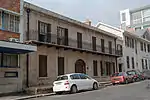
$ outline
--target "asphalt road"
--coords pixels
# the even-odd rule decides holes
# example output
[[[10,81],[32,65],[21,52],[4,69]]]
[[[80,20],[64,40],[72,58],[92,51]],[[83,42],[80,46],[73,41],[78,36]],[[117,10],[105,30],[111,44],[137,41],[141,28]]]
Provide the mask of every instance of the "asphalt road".
[[[143,82],[138,82],[125,85],[120,85],[112,86],[102,89],[94,91],[81,92],[81,93],[74,94],[58,95],[57,95],[46,97],[37,98],[31,99],[29,100],[150,100],[150,88],[148,89],[147,87],[148,81],[141,81]]]

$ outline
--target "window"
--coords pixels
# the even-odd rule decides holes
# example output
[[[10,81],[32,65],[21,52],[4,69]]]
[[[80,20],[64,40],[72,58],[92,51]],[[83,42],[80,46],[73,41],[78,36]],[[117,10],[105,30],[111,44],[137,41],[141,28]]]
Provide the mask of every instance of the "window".
[[[112,42],[110,41],[108,42],[109,48],[109,53],[112,54]]]
[[[3,15],[0,15],[5,17],[3,17],[4,19],[4,20],[2,24],[3,26],[4,31],[5,30],[14,32],[19,33],[19,25],[20,21],[19,16],[16,16],[11,14],[5,13],[0,13]]]
[[[39,20],[38,25],[39,39],[39,41],[44,42],[51,42],[51,25],[46,23],[40,22]]]
[[[96,37],[92,36],[92,43],[93,51],[96,51]]]
[[[68,29],[60,27],[57,27],[57,44],[62,45],[67,45],[68,47]]]
[[[75,75],[71,75],[70,78],[73,79],[80,79],[79,75],[77,74],[73,74]]]
[[[64,57],[58,57],[58,75],[64,75]]]
[[[132,48],[134,48],[134,39],[132,39]]]
[[[97,63],[97,61],[95,59],[93,62],[93,74],[94,76],[98,76]]]
[[[82,33],[77,32],[77,46],[78,48],[82,48]]]
[[[105,52],[104,41],[104,39],[101,39],[101,48],[102,52]]]
[[[101,76],[105,75],[104,74],[103,64],[101,60],[100,62],[100,66],[101,70]]]
[[[127,66],[127,68],[130,68],[129,57],[128,55],[126,58]]]
[[[147,17],[143,19],[143,22],[147,22],[150,21],[150,17]]]
[[[146,69],[148,69],[147,60],[146,58],[145,60],[145,65]]]
[[[142,65],[142,69],[144,69],[144,61],[145,60],[141,59]]]
[[[146,53],[146,44],[144,42],[144,50]]]
[[[132,68],[134,69],[135,68],[134,61],[134,57],[132,57]]]
[[[142,18],[141,11],[133,13],[132,12],[131,17],[132,21],[133,19],[133,24],[137,24],[142,23]]]
[[[83,74],[79,74],[80,78],[83,79],[91,79],[89,77]]]
[[[111,63],[110,62],[106,62],[106,75],[109,75],[107,76],[111,75],[111,65],[110,67]]]
[[[18,76],[18,72],[14,71],[8,71],[10,72],[5,72],[4,77],[7,78],[17,78]]]
[[[148,10],[144,10],[143,13],[143,17],[149,17],[150,15],[150,9],[146,9]]]
[[[147,44],[147,51],[150,52],[150,44]]]
[[[141,51],[143,51],[143,44],[144,43],[140,42],[141,47]]]
[[[18,55],[14,54],[3,54],[3,65],[1,66],[6,67],[19,67]]]
[[[57,77],[56,81],[67,80],[68,80],[68,76],[61,76]]]
[[[122,21],[126,21],[126,13],[122,13]]]
[[[43,55],[39,55],[39,77],[47,77],[47,56]]]

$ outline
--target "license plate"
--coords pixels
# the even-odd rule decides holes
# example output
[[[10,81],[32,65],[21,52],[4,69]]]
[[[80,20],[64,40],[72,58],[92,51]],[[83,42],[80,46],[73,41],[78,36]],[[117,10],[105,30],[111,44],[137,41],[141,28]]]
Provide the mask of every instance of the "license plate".
[[[115,81],[115,83],[119,83],[119,81]]]

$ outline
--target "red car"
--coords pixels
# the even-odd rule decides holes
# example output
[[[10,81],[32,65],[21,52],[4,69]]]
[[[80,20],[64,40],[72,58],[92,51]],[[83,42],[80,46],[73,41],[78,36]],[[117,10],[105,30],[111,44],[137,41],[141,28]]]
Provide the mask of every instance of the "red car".
[[[118,72],[120,73],[116,73],[112,74],[111,79],[112,84],[114,85],[119,83],[123,83],[128,84],[130,82],[132,82],[132,76],[129,75],[125,72]]]

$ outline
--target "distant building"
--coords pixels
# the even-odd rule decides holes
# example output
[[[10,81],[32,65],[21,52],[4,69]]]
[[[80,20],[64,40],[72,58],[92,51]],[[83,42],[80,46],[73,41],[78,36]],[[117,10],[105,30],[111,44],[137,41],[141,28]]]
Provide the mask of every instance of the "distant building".
[[[124,31],[115,27],[99,22],[97,26],[99,28],[102,30],[109,32],[118,36],[119,38],[118,37],[116,42],[117,46],[118,51],[121,47],[122,48],[123,56],[118,58],[117,60],[117,64],[120,72],[123,71],[133,70],[134,69],[142,71],[146,69],[150,69],[150,41],[147,41],[149,40],[143,38],[142,36],[148,35],[146,33],[149,30],[143,32],[143,33],[145,32],[145,34],[144,34],[140,36],[138,36],[141,34],[138,33],[134,33],[126,31]],[[140,34],[139,35],[138,35],[136,34]]]
[[[125,30],[127,30],[129,28],[133,28],[133,30],[136,30],[134,31],[144,29],[150,27],[150,5],[146,5],[148,6],[141,7],[134,9],[130,10],[130,9],[121,10],[120,12],[120,16],[121,28]]]

